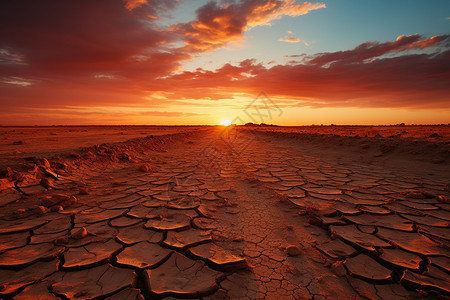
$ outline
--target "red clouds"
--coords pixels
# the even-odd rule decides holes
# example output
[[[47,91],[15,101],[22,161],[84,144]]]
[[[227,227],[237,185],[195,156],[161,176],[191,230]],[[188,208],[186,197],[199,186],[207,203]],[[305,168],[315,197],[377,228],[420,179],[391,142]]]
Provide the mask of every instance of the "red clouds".
[[[177,49],[169,49],[166,44],[176,38],[169,32],[158,29],[150,17],[175,5],[176,0],[156,1],[89,0],[63,1],[6,0],[0,2],[0,86],[5,92],[0,100],[2,105],[14,105],[18,107],[39,107],[77,105],[81,106],[142,104],[147,101],[141,97],[148,95],[145,86],[150,81],[158,77],[168,75],[179,67],[180,62],[191,57]],[[20,90],[16,82],[34,82],[31,86]]]
[[[130,11],[131,11],[136,8],[141,7],[143,5],[148,4],[147,0],[125,0],[125,7]]]
[[[22,55],[26,63],[35,69],[57,71],[65,73],[84,71],[110,71],[117,68],[117,64],[121,64],[133,59],[134,55],[145,55],[153,53],[157,46],[168,41],[170,37],[164,32],[154,29],[140,12],[136,10],[132,13],[126,10],[122,1],[101,0],[55,1],[48,0],[36,1],[17,1],[5,0],[0,3],[0,48]],[[152,13],[156,10],[146,6],[145,11]]]
[[[285,106],[342,107],[370,107],[435,108],[450,108],[450,51],[448,46],[450,36],[438,36],[430,38],[424,38],[418,35],[399,37],[396,41],[383,43],[373,42],[364,43],[352,50],[318,54],[311,57],[303,57],[302,62],[286,65],[279,65],[267,68],[249,59],[236,66],[226,65],[214,72],[201,70],[194,72],[186,72],[172,77],[171,80],[176,80],[180,95],[187,86],[201,87],[203,94],[207,88],[219,98],[233,98],[233,92],[239,92],[254,95],[263,90],[273,97],[284,99]],[[438,45],[444,51],[438,52],[434,51],[420,54],[406,52],[412,49],[422,49]],[[382,56],[394,53],[398,56]]]
[[[279,41],[291,43],[298,43],[299,41],[296,37],[292,36],[286,36],[284,37],[279,39]]]
[[[375,58],[393,52],[399,52],[412,49],[422,49],[436,45],[446,39],[448,39],[448,36],[436,36],[426,39],[421,39],[421,35],[415,34],[416,35],[404,36],[399,36],[396,41],[382,43],[376,42],[367,42],[360,45],[352,50],[333,52],[335,53],[319,53],[309,60],[308,63],[318,65],[323,65],[334,62],[345,63],[360,63],[367,59]]]
[[[222,5],[212,1],[200,8],[197,12],[197,19],[191,22],[177,25],[172,28],[175,31],[181,32],[185,37],[186,46],[185,50],[189,52],[199,52],[211,50],[224,46],[229,42],[241,39],[244,31],[255,26],[268,25],[271,20],[280,18],[284,15],[297,16],[305,14],[310,11],[326,7],[321,3],[312,3],[308,2],[300,3],[296,3],[295,0],[248,0],[240,2]]]

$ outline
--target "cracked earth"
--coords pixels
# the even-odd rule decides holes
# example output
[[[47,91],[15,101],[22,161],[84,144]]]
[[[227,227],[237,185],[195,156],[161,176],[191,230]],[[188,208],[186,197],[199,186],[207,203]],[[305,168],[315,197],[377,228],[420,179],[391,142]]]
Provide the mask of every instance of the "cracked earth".
[[[157,299],[163,298],[246,299],[447,299],[450,294],[450,264],[449,233],[450,213],[449,176],[431,176],[429,170],[419,175],[373,163],[359,163],[322,156],[313,151],[302,151],[285,143],[273,143],[273,136],[242,131],[209,129],[179,134],[169,142],[160,139],[164,149],[137,149],[130,160],[94,160],[76,156],[70,171],[59,172],[52,169],[48,161],[39,161],[46,177],[35,182],[26,180],[0,192],[0,295],[6,299]]]

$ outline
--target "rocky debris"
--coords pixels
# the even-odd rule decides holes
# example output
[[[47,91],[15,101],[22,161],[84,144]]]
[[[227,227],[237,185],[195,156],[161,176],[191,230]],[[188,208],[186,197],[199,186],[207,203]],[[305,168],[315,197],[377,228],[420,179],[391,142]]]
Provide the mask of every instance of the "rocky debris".
[[[59,212],[65,209],[64,208],[64,207],[60,205],[54,205],[56,206],[52,206],[50,209],[51,212]]]
[[[138,169],[139,171],[144,172],[149,172],[151,169],[150,165],[146,164],[141,165]]]
[[[245,258],[235,255],[216,245],[212,243],[207,243],[209,244],[205,244],[190,248],[188,252],[196,257],[205,260],[209,265],[215,269],[227,272],[232,272],[248,268]]]
[[[54,293],[71,299],[83,298],[84,299],[91,299],[110,296],[123,289],[129,287],[133,287],[135,283],[136,275],[132,270],[116,268],[108,264],[91,268],[84,270],[57,274],[56,278],[60,277],[51,287]]]
[[[41,179],[40,183],[44,188],[49,189],[54,187],[54,181],[52,179],[48,178],[44,178],[42,179]]]
[[[59,175],[52,170],[48,168],[44,168],[46,167],[42,168],[44,174],[47,176],[57,180],[58,178],[59,180]]]
[[[124,266],[128,267],[144,269],[149,268],[153,269],[158,266],[166,260],[173,252],[173,251],[162,247],[157,244],[146,242],[148,241],[143,241],[129,247],[126,247],[122,252],[117,255],[117,263]]]
[[[70,248],[76,247],[80,247],[94,242],[104,243],[116,236],[118,231],[116,228],[110,227],[106,221],[90,224],[75,224],[74,228],[71,230],[71,234],[77,232],[81,227],[85,227],[89,235],[81,239],[68,239],[60,243]]]
[[[201,297],[212,293],[218,289],[217,281],[222,276],[219,272],[209,269],[203,261],[195,261],[175,252],[167,261],[157,268],[152,270],[146,270],[146,284],[151,293],[159,297],[175,296],[176,297]]]
[[[121,245],[113,240],[111,240],[105,243],[92,243],[82,247],[72,248],[68,249],[64,254],[64,263],[62,266],[63,270],[71,270],[84,269],[107,262],[110,258],[116,254],[122,249]]]
[[[14,179],[10,177],[11,178],[0,178],[0,192],[7,190],[9,190],[14,187]],[[9,200],[1,197],[0,198],[0,206],[3,206],[13,201],[7,201]]]
[[[386,282],[392,280],[391,275],[392,271],[384,267],[368,256],[361,254],[355,257],[349,258],[345,261],[345,267],[347,268],[351,275],[371,281],[382,282]]]
[[[73,196],[71,196],[63,194],[48,194],[50,195],[46,195],[42,196],[41,201],[41,205],[50,208],[57,206],[68,207],[77,202],[77,199]]]
[[[302,254],[302,250],[297,246],[293,245],[290,245],[286,247],[286,252],[288,256],[298,256]]]
[[[37,215],[43,215],[51,211],[49,209],[45,207],[40,205],[37,205],[33,207],[33,213]]]
[[[44,278],[56,272],[57,272],[57,267],[60,261],[56,259],[48,262],[38,262],[20,270],[20,272],[11,270],[0,270],[0,296],[6,296],[11,295],[15,293],[19,290]]]
[[[81,239],[87,236],[88,234],[87,229],[84,227],[82,227],[78,229],[71,233],[70,237],[77,240]]]

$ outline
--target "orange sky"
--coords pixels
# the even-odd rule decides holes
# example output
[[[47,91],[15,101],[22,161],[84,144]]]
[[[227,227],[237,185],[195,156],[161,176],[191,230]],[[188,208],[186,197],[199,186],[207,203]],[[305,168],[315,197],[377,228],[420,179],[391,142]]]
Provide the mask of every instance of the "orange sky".
[[[320,44],[320,40],[305,41],[294,36],[295,23],[282,23],[311,16],[311,21],[323,11],[334,9],[326,3],[303,3],[292,0],[244,0],[227,3],[214,1],[201,3],[193,12],[181,14],[178,1],[114,0],[88,1],[21,1],[5,0],[0,3],[0,125],[153,124],[219,124],[225,120],[247,123],[252,121],[284,125],[341,124],[450,123],[450,36],[446,34],[400,34],[387,41],[372,41],[371,37],[341,50],[329,51],[324,48],[313,53],[308,44]],[[253,104],[256,108],[268,103],[276,107],[273,113],[254,120],[246,112],[246,108],[262,91],[270,98]],[[247,55],[254,39],[271,49],[263,57],[257,50],[253,57]],[[220,52],[220,58],[204,67],[204,59],[213,56]],[[264,35],[264,28],[279,35],[275,40]]]

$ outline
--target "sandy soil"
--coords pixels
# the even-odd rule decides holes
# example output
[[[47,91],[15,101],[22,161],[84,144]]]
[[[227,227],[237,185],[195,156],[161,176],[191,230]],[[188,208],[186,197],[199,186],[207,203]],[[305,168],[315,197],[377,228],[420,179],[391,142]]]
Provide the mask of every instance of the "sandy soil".
[[[192,129],[191,127],[167,126],[157,127],[159,126],[52,126],[50,127],[0,127],[0,155],[13,155],[18,156],[33,153],[39,154],[60,151],[76,150],[78,148],[91,146],[96,144],[113,143],[126,141],[134,138],[143,137],[150,135],[162,135],[181,132],[185,132]]]
[[[257,127],[256,130],[283,132],[292,132],[328,135],[368,137],[396,137],[411,138],[434,141],[439,140],[450,141],[450,125],[412,125],[397,126],[395,125],[389,126],[318,126],[265,126]]]
[[[210,127],[154,137],[141,137],[128,141],[40,155],[28,158],[20,165],[13,161],[9,170],[3,172],[4,180],[14,183],[15,189],[4,183],[0,196],[0,295],[13,298],[39,297],[137,299],[181,298],[224,299],[439,299],[450,295],[448,276],[450,269],[449,229],[450,207],[448,140],[420,138],[428,134],[416,132],[414,137],[357,137],[345,132],[335,136],[284,129],[280,132],[264,129]]]

